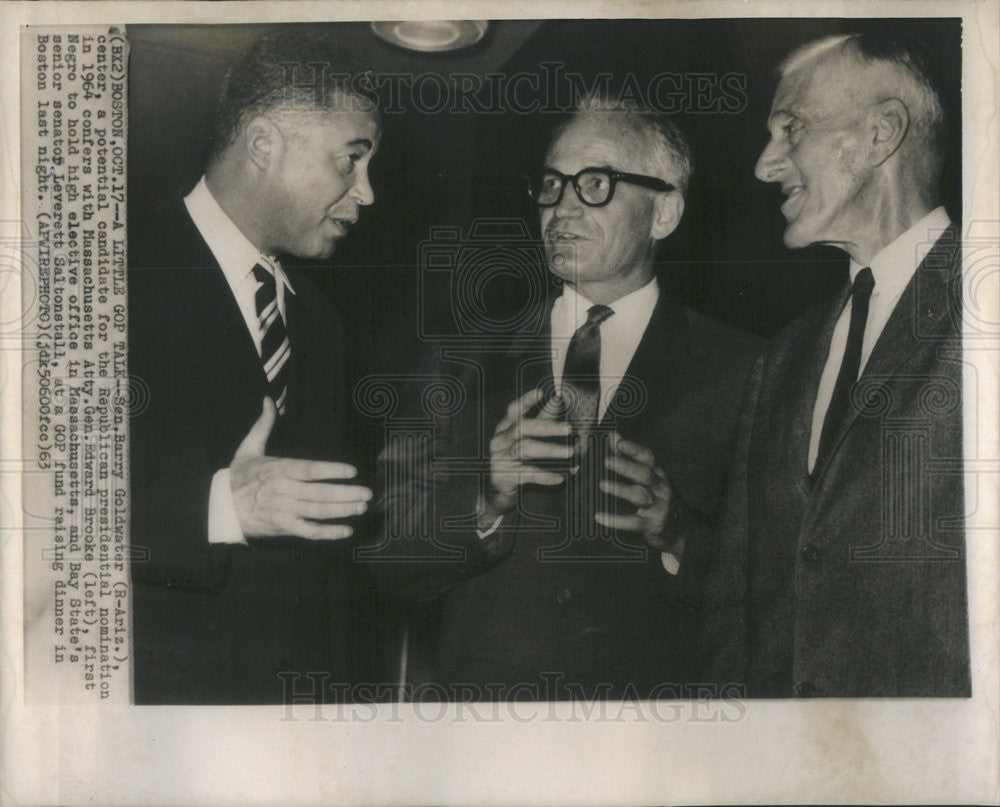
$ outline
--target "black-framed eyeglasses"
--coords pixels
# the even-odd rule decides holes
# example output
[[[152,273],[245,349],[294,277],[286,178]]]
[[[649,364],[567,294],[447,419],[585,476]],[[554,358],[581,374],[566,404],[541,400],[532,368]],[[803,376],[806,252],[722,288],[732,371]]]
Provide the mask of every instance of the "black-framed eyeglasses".
[[[616,171],[608,167],[586,167],[573,176],[563,174],[548,167],[535,172],[528,177],[528,193],[540,207],[550,207],[558,205],[562,198],[567,182],[571,182],[580,201],[591,207],[598,207],[606,205],[612,200],[617,183],[624,182],[637,185],[661,192],[667,192],[677,190],[675,186],[656,177]]]

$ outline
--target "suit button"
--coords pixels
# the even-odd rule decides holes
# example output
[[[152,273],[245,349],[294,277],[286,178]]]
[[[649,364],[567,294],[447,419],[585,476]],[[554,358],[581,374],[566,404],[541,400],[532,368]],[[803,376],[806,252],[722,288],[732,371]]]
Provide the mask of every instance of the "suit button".
[[[819,548],[812,544],[807,544],[801,548],[801,555],[804,560],[809,563],[817,563],[820,557],[820,552]]]
[[[801,681],[796,687],[796,694],[800,697],[807,698],[815,696],[816,692],[816,686],[810,681]]]
[[[562,588],[556,595],[557,602],[561,604],[566,603],[572,596],[572,592],[567,588]]]

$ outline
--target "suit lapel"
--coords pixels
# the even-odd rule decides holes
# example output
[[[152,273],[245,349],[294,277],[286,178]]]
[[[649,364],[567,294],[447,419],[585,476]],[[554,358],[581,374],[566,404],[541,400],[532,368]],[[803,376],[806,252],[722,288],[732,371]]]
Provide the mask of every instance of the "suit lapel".
[[[179,209],[182,220],[177,230],[183,243],[191,245],[190,259],[186,265],[200,268],[185,270],[195,273],[190,280],[200,286],[199,304],[202,308],[201,321],[209,332],[214,331],[217,339],[210,343],[222,345],[225,354],[255,380],[256,385],[266,390],[266,378],[254,343],[229,284],[218,263],[188,213],[183,201],[178,201]]]
[[[927,341],[948,331],[946,325],[955,314],[954,304],[956,291],[960,292],[960,272],[960,256],[953,226],[936,243],[917,269],[900,298],[882,333],[876,343],[862,376],[887,377],[897,372],[902,362],[918,348],[926,345]],[[857,412],[852,408],[849,413],[848,426],[856,418]]]
[[[957,231],[954,225],[940,237],[918,268],[904,290],[876,343],[858,382],[860,390],[869,385],[883,385],[901,372],[926,349],[936,347],[936,337],[947,332],[950,319],[955,316],[954,295],[960,287],[960,258],[956,236]],[[828,456],[829,461],[852,428],[860,412],[859,407],[852,405],[848,409]]]
[[[796,360],[790,362],[784,377],[784,392],[775,399],[779,402],[778,410],[772,415],[774,423],[783,424],[775,433],[781,436],[777,439],[788,440],[785,452],[791,464],[797,490],[802,497],[809,497],[811,489],[808,461],[813,419],[820,381],[828,356],[834,329],[850,294],[850,284],[846,285],[827,307],[819,309],[801,332],[795,336],[795,340],[808,348],[796,353]],[[796,350],[796,344],[789,349]]]
[[[626,371],[602,419],[602,425],[631,423],[633,434],[648,434],[650,430],[647,421],[651,413],[663,413],[672,411],[667,401],[675,393],[669,381],[672,371],[687,353],[689,337],[684,309],[665,294],[661,293],[648,324]]]
[[[221,279],[227,296],[224,314],[219,320],[223,335],[222,342],[226,347],[231,358],[235,363],[244,368],[250,378],[254,378],[266,390],[266,378],[255,345],[240,311],[220,269],[216,269],[214,273]]]
[[[515,335],[504,357],[506,368],[500,373],[501,377],[509,379],[514,388],[509,391],[507,403],[541,385],[549,395],[553,390],[553,382],[554,370],[552,364],[551,335],[551,313],[556,297],[550,296],[539,304],[539,311],[528,319],[529,325]]]

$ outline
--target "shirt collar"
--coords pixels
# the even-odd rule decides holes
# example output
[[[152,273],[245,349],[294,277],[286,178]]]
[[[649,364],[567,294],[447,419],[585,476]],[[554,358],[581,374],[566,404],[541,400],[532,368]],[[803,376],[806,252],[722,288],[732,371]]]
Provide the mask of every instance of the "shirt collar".
[[[875,282],[873,294],[893,297],[901,293],[942,232],[950,226],[951,222],[943,206],[939,206],[930,212],[883,249],[868,264],[872,271]],[[863,267],[852,259],[850,263],[850,278],[852,283]]]
[[[271,271],[287,290],[294,294],[295,291],[277,258],[263,254],[250,242],[220,206],[208,188],[203,175],[196,186],[184,199],[188,211],[205,241],[231,285],[242,283],[252,272],[254,266],[259,263]]]
[[[648,322],[659,296],[658,280],[654,277],[644,286],[629,293],[609,304],[615,315],[606,321],[622,327],[628,323],[642,323],[643,330]],[[571,330],[574,331],[586,321],[588,310],[595,304],[568,284],[563,286],[563,292],[557,303],[562,310],[562,314],[572,326]]]

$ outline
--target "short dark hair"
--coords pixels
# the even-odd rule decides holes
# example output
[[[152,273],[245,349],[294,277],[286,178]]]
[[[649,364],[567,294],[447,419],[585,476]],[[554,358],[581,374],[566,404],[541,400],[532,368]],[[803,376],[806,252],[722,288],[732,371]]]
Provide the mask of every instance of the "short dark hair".
[[[317,111],[343,109],[349,104],[358,104],[357,108],[372,112],[377,110],[377,97],[370,72],[334,43],[328,34],[296,28],[286,28],[261,37],[230,66],[222,83],[212,127],[210,160],[216,159],[236,138],[242,126],[253,117],[268,111]]]

